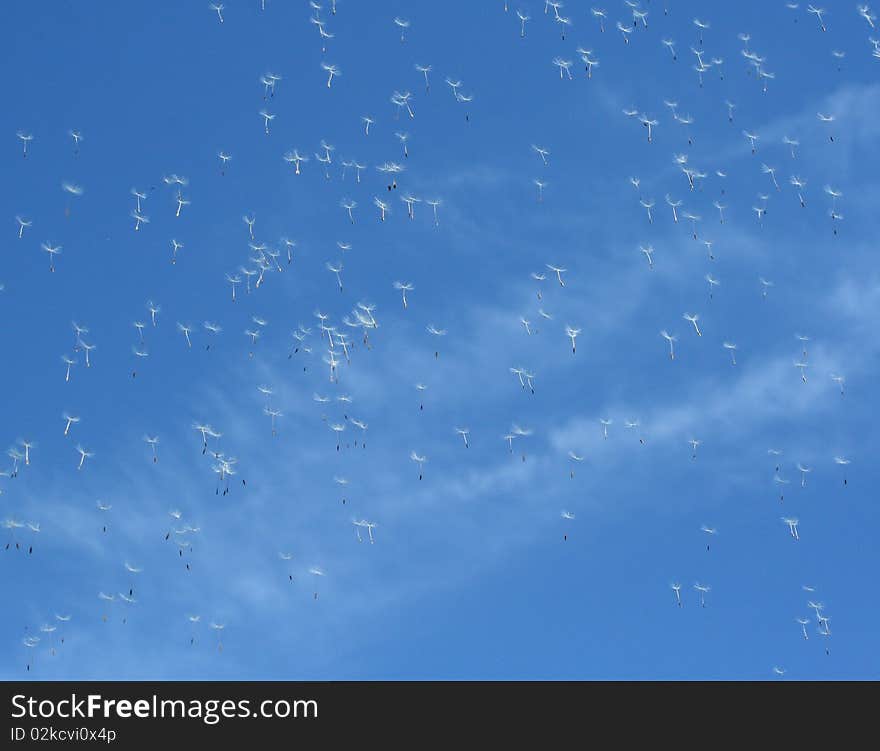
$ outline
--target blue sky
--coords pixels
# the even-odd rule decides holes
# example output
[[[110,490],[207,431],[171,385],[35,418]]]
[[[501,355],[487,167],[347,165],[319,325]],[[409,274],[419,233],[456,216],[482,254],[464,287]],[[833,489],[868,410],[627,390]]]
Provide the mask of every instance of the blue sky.
[[[0,197],[8,228],[0,268],[0,333],[3,441],[36,443],[17,478],[0,477],[0,519],[40,523],[40,532],[0,530],[35,552],[1,550],[6,614],[0,622],[0,678],[66,679],[774,678],[773,665],[800,679],[877,678],[875,502],[879,281],[875,260],[880,85],[867,22],[848,4],[829,5],[824,34],[811,14],[764,3],[647,3],[648,23],[625,44],[613,24],[632,17],[624,3],[609,5],[605,34],[582,2],[559,10],[573,21],[563,42],[551,11],[531,0],[525,39],[503,2],[339,3],[320,12],[332,35],[325,54],[307,1],[228,0],[222,26],[207,3],[13,3],[6,9],[0,70],[9,100],[0,115],[6,145]],[[293,261],[233,304],[225,275],[251,263],[245,214],[255,215],[255,239],[283,252],[282,236],[297,241]],[[358,301],[376,305],[369,349],[352,328],[352,355],[331,384],[314,310],[321,309],[340,330]],[[222,431],[218,449],[239,460],[229,494],[221,496],[194,421]],[[705,59],[722,58],[697,85],[694,16],[707,20]],[[368,424],[366,448],[356,447],[350,421],[340,452],[329,426],[347,415]],[[69,383],[61,356],[75,354],[72,321],[88,327],[92,366],[78,352]],[[764,94],[741,51],[741,31],[774,77]],[[700,218],[697,242],[664,202],[666,193]],[[437,228],[424,202],[408,221],[403,193],[442,200]],[[184,558],[165,534],[184,523],[199,528]],[[134,232],[132,186],[145,191],[148,224]],[[673,160],[677,153],[707,176],[693,192]],[[841,190],[839,235],[833,235],[825,184]],[[272,386],[271,405],[283,413],[273,437],[258,385]],[[824,602],[833,636],[819,635],[809,598]],[[415,118],[396,117],[391,95],[410,90]],[[352,519],[374,520],[376,544],[358,543]],[[335,147],[328,181],[315,157],[322,139]],[[406,164],[391,195],[377,164]],[[134,358],[135,321],[144,321],[149,358]],[[186,176],[182,214],[163,176]],[[281,157],[294,148],[311,157],[297,177]],[[588,81],[575,49],[591,49],[600,62]],[[342,159],[367,164],[360,184],[340,173]],[[807,383],[793,364],[802,356],[797,334],[809,335]],[[509,452],[504,437],[514,423],[533,431]],[[245,333],[255,315],[267,322],[253,352]],[[689,140],[663,99],[694,118]],[[629,107],[658,120],[652,144]],[[299,324],[311,329],[305,351],[289,356]],[[535,373],[535,394],[521,388],[511,366]],[[650,224],[629,177],[657,204]],[[282,77],[268,102],[259,80],[268,70]],[[807,179],[804,209],[788,181],[792,174]],[[63,246],[53,274],[40,243]],[[553,57],[573,60],[573,80],[561,79]],[[457,102],[445,78],[460,80],[470,105]],[[392,204],[387,222],[379,222],[374,195]],[[678,334],[673,362],[658,331]],[[798,517],[800,541],[792,540],[782,516]],[[405,311],[394,280],[413,283]],[[342,69],[328,90],[322,60]],[[343,290],[324,265],[342,260]],[[564,326],[583,328],[573,355]],[[79,472],[77,442],[95,454]],[[757,194],[769,195],[762,224],[756,218]],[[567,268],[562,289],[544,264]],[[547,272],[540,301],[530,272]],[[147,300],[160,304],[157,327],[150,326]],[[430,92],[414,64],[432,65]],[[82,418],[64,437],[64,410]],[[681,316],[700,313],[701,338]],[[677,609],[670,582],[681,582],[684,607]],[[159,436],[157,464],[142,436]],[[427,456],[421,482],[410,451]],[[175,326],[193,324],[191,350]],[[712,586],[703,609],[692,586]],[[23,159],[17,130],[34,136]],[[661,38],[674,38],[679,60],[673,61]],[[78,198],[61,191],[63,181],[83,187]],[[638,418],[645,443],[623,425]],[[411,21],[403,44],[394,17]],[[19,240],[16,214],[33,221]],[[276,114],[267,137],[259,111]],[[354,225],[339,204],[356,200]],[[208,344],[207,319],[224,330]],[[802,489],[797,462],[813,467]],[[761,136],[754,155],[742,130]],[[407,159],[394,133],[409,132]],[[584,457],[570,477],[569,450]],[[210,622],[224,624],[221,652]],[[655,247],[651,270],[638,246]],[[782,136],[801,142],[793,160]],[[709,299],[707,272],[722,282]],[[721,343],[737,343],[735,367]],[[718,528],[709,549],[701,525]],[[806,642],[795,619],[811,618]],[[778,192],[760,165],[776,168]],[[171,238],[185,244],[171,265]],[[829,374],[846,376],[844,398]],[[531,144],[551,150],[545,167]],[[468,450],[453,428],[470,428]],[[85,137],[75,155],[70,128]],[[218,150],[233,156],[221,175]],[[712,201],[727,205],[722,226]],[[760,276],[775,284],[762,298]],[[548,182],[537,202],[535,179]],[[375,119],[366,137],[361,115]],[[118,600],[133,587],[135,604]]]

